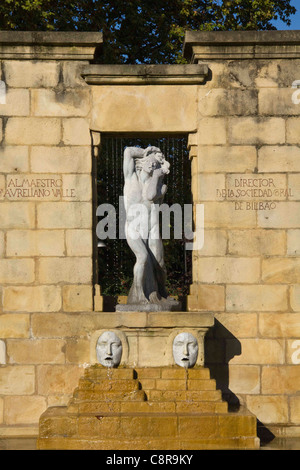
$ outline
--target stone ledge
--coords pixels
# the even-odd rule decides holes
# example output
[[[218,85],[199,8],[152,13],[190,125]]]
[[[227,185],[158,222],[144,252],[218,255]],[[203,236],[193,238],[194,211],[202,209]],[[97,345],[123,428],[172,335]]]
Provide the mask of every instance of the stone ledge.
[[[198,84],[204,82],[208,75],[208,69],[207,65],[203,64],[175,65],[158,65],[154,64],[148,65],[103,65],[95,64],[87,67],[83,72],[82,76],[89,85],[133,85],[156,84]]]
[[[192,63],[196,63],[200,60],[225,59],[230,59],[293,58],[300,58],[300,30],[288,31],[279,31],[212,31],[208,32],[202,31],[187,31],[185,37],[183,49],[183,56]]]
[[[0,31],[0,59],[9,59],[22,60],[26,59],[45,60],[57,60],[61,59],[68,60],[93,60],[103,42],[103,34],[99,32],[44,32],[40,31],[36,32],[28,31]]]

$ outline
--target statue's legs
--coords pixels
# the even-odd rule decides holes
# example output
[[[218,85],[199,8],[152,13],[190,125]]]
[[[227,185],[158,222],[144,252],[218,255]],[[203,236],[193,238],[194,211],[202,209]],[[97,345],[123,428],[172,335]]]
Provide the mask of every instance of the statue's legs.
[[[127,303],[133,304],[136,303],[147,303],[153,300],[149,298],[153,292],[157,293],[157,285],[154,273],[152,260],[147,246],[148,242],[137,235],[137,237],[131,238],[127,233],[127,241],[129,246],[135,255],[136,257],[136,261],[133,272],[134,276],[133,282],[128,297]]]

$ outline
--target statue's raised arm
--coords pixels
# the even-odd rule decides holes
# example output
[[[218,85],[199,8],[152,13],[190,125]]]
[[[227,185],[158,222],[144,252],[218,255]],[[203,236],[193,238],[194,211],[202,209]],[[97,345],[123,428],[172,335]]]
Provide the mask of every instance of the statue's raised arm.
[[[125,179],[130,178],[133,174],[135,171],[135,159],[138,158],[143,158],[144,154],[144,149],[137,147],[127,147],[124,152],[123,169],[123,171]]]

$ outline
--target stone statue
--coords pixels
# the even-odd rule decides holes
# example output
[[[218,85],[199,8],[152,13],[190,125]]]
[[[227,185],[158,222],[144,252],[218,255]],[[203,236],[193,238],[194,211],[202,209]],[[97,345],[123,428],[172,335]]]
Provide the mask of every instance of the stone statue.
[[[172,310],[180,310],[180,303],[167,296],[165,285],[166,281],[163,246],[159,231],[159,219],[157,207],[162,203],[167,187],[163,182],[164,176],[168,174],[170,165],[166,160],[159,148],[150,146],[145,149],[137,147],[127,147],[124,152],[124,160],[123,167],[125,183],[124,188],[124,202],[126,214],[125,232],[127,241],[136,258],[133,283],[129,292],[126,306],[118,305],[115,310],[163,311]],[[135,224],[136,208],[143,213],[139,224]]]
[[[173,342],[173,356],[176,364],[182,367],[186,368],[190,368],[194,366],[196,362],[198,355],[198,344],[197,339],[190,333],[185,332],[178,334],[175,338]]]
[[[110,331],[105,331],[107,332],[102,333],[97,342],[96,349],[97,360],[105,367],[116,368],[120,364],[122,353],[122,343],[120,339],[114,332]]]

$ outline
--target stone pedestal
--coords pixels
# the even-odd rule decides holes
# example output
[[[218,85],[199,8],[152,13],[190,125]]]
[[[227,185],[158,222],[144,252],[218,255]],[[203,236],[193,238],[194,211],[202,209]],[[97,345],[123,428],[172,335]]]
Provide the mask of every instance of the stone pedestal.
[[[121,365],[125,365],[128,367],[153,367],[172,366],[175,364],[172,352],[172,343],[176,335],[182,332],[189,332],[193,334],[198,341],[198,356],[196,365],[200,366],[204,366],[204,338],[206,333],[214,324],[214,317],[212,313],[190,312],[120,312],[99,313],[99,322],[103,327],[99,330],[94,331],[91,335],[91,343],[90,360],[91,364],[96,363],[96,346],[97,340],[102,333],[107,330],[115,332],[120,338],[122,342],[123,350]]]
[[[143,368],[127,368],[109,369],[96,365],[86,369],[67,407],[51,407],[41,416],[39,437],[37,445],[39,449],[57,450],[152,450],[215,449],[257,449],[260,443],[256,435],[256,417],[247,411],[241,411],[237,413],[228,413],[227,403],[222,401],[220,391],[216,390],[215,381],[211,379],[208,368],[198,367],[191,369],[184,369],[178,366],[173,367]]]
[[[104,331],[114,331],[122,341],[123,353],[120,366],[114,369],[95,364],[86,369],[68,405],[64,407],[52,407],[40,416],[38,449],[125,450],[228,449],[258,449],[259,441],[256,435],[256,418],[246,410],[235,413],[228,413],[227,403],[222,400],[221,393],[216,387],[215,380],[210,378],[210,372],[204,365],[204,335],[214,323],[213,315],[207,313],[165,312],[114,312],[112,313],[99,313],[103,329],[94,331],[91,337],[91,364],[96,363],[96,344],[99,337]],[[198,356],[196,365],[192,368],[186,369],[175,364],[172,352],[172,344],[176,334],[189,331],[198,340]]]

